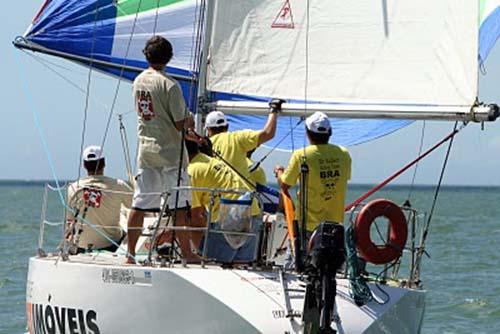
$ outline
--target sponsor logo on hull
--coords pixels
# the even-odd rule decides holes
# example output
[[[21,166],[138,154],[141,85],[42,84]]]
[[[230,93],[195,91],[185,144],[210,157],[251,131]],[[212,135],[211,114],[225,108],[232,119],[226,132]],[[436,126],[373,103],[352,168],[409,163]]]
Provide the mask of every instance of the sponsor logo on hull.
[[[39,304],[27,303],[26,308],[29,334],[62,334],[66,333],[79,334],[100,334],[101,332],[97,322],[98,318],[97,312],[93,310],[87,310],[58,306]]]

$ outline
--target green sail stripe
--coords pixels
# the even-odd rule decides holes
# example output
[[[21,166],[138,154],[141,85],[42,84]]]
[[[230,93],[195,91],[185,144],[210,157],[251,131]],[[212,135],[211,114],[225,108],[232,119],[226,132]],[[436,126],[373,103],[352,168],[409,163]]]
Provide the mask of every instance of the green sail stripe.
[[[137,12],[141,13],[146,11],[171,5],[177,3],[182,2],[187,0],[118,0],[117,3],[118,9],[117,13],[117,17],[119,17],[136,14]]]

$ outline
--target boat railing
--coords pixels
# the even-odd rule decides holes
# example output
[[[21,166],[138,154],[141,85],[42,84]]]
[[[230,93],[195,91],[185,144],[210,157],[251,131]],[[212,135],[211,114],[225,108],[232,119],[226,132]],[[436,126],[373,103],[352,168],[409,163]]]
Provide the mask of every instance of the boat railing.
[[[208,223],[204,227],[196,226],[174,226],[171,219],[164,218],[167,213],[168,208],[165,204],[157,216],[153,225],[148,227],[138,227],[143,233],[142,235],[148,238],[149,245],[153,245],[157,236],[163,231],[175,231],[196,232],[204,234],[204,239],[201,257],[201,263],[203,264],[208,261],[207,254],[210,239],[208,234],[218,234],[257,238],[259,231],[236,231],[223,229],[219,227],[214,229],[214,224]],[[41,213],[40,226],[40,230],[38,242],[38,255],[43,257],[47,255],[44,249],[45,231],[45,226],[61,226],[61,241],[56,250],[61,254],[63,259],[67,259],[70,252],[68,245],[68,230],[71,227],[67,221],[68,211],[72,209],[68,207],[66,202],[63,206],[61,223],[47,220],[47,212],[49,205],[49,196],[50,192],[66,192],[67,186],[57,188],[47,183],[45,186]],[[174,196],[178,192],[190,192],[201,191],[209,193],[209,207],[207,211],[207,222],[212,222],[212,214],[217,198],[230,195],[238,197],[250,193],[250,197],[251,201],[256,201],[261,209],[263,206],[262,201],[257,193],[242,189],[223,189],[200,187],[190,187],[173,187],[162,193],[147,193],[150,195],[156,195],[162,198],[163,203],[167,203],[170,196]],[[84,218],[80,216],[74,221],[83,225],[88,225],[101,234],[106,234],[100,228]],[[153,263],[152,251],[153,247],[149,247],[147,258],[144,263]],[[106,229],[121,229],[121,227],[115,226],[106,226]],[[112,190],[100,189],[104,193],[117,193]],[[258,247],[255,247],[254,259],[258,252]],[[174,260],[183,260],[182,257],[177,256]],[[258,217],[262,221],[261,216]]]
[[[389,263],[384,264],[382,270],[377,272],[374,266],[368,265],[366,270],[369,277],[375,281],[384,283],[388,281],[394,282],[403,287],[416,288],[420,288],[422,283],[420,275],[421,271],[421,265],[423,256],[427,254],[425,250],[425,228],[426,214],[419,213],[416,209],[405,205],[399,206],[406,218],[408,232],[408,236],[405,247],[402,250],[401,256]],[[387,243],[390,237],[390,229],[388,224],[385,234],[382,228],[376,227],[377,233],[375,233],[377,239],[383,243]],[[362,203],[355,208],[350,212],[349,224],[353,226],[356,217],[366,203]],[[376,221],[373,225],[377,225]]]
[[[204,239],[201,260],[203,266],[208,259],[207,258],[210,240],[209,235],[211,233],[236,236],[246,236],[254,238],[257,238],[260,231],[256,232],[252,231],[247,232],[228,230],[220,228],[214,229],[212,216],[216,202],[216,198],[225,195],[236,195],[243,196],[249,193],[251,202],[252,201],[256,200],[261,210],[263,206],[262,201],[256,192],[251,192],[244,189],[228,189],[186,186],[182,186],[178,187],[172,187],[162,195],[163,199],[163,203],[167,203],[169,197],[180,192],[189,192],[202,191],[210,194],[209,206],[207,210],[207,223],[205,227],[175,226],[164,226],[163,229],[168,230],[178,230],[195,232],[196,231],[200,231],[204,232]],[[166,205],[163,205],[159,215],[151,238],[151,242],[156,239],[161,222],[161,219],[168,209]],[[150,246],[146,263],[152,263],[152,248]],[[255,247],[253,257],[253,259],[257,259],[258,247]],[[263,220],[259,218],[261,222]]]

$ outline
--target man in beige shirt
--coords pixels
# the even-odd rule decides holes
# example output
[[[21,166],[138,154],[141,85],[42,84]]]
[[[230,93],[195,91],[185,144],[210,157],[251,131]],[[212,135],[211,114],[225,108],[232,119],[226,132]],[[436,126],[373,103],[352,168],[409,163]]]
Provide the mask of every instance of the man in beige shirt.
[[[182,131],[190,129],[194,126],[194,122],[187,110],[180,86],[174,79],[165,74],[165,69],[173,54],[172,46],[166,39],[160,36],[154,36],[147,42],[143,52],[149,65],[134,81],[133,88],[136,109],[138,116],[138,134],[139,144],[136,180],[131,212],[128,222],[128,255],[127,263],[135,263],[135,249],[144,218],[145,212],[159,212],[162,205],[162,195],[175,186],[189,186],[189,179],[187,173],[188,158],[182,138]],[[185,225],[187,220],[186,210],[190,204],[191,198],[188,192],[180,191],[177,199],[176,192],[171,192],[167,202],[168,208],[174,212],[177,225]],[[184,258],[189,258],[193,256],[189,243],[189,233],[177,232]]]
[[[77,222],[73,236],[78,248],[78,252],[84,252],[88,250],[100,250],[115,251],[122,239],[122,232],[119,224],[121,204],[130,207],[132,196],[132,188],[124,181],[104,176],[105,159],[100,146],[88,146],[83,153],[83,164],[88,176],[69,185],[67,196],[69,209],[67,215],[68,222]]]

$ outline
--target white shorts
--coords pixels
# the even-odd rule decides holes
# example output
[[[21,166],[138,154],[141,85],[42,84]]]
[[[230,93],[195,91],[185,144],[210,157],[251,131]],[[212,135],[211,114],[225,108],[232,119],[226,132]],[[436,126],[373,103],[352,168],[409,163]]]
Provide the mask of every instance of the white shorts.
[[[177,186],[178,167],[172,167],[170,168],[147,168],[139,169],[135,179],[135,189],[132,202],[132,208],[143,211],[151,211],[156,212],[160,211],[163,201],[167,195],[166,193],[168,190],[168,208],[173,210],[176,206],[176,198],[177,191],[173,191],[172,188]],[[184,208],[191,204],[191,195],[190,191],[178,191],[179,196],[177,202],[177,208]],[[189,186],[190,184],[186,170],[183,169],[181,173],[180,186]]]

